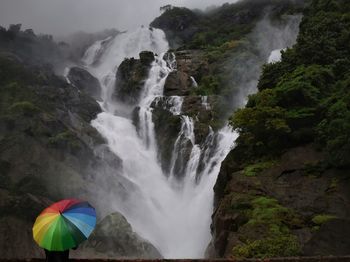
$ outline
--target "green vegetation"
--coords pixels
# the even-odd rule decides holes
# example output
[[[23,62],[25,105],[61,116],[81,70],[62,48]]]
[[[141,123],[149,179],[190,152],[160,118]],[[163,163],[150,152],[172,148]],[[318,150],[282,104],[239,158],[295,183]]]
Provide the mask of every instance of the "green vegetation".
[[[240,258],[263,258],[297,256],[300,252],[300,246],[298,242],[297,237],[292,234],[290,229],[301,224],[302,222],[298,215],[297,216],[293,210],[281,206],[276,199],[265,197],[258,197],[251,200],[249,205],[245,205],[246,210],[243,210],[248,219],[247,223],[242,226],[239,231],[242,244],[236,245],[232,251],[232,256]]]
[[[79,141],[74,133],[68,130],[68,131],[63,132],[59,133],[54,136],[49,138],[48,141],[50,145],[58,147],[67,147],[71,149],[72,151],[79,150],[81,147],[81,142]]]
[[[193,89],[193,92],[197,95],[206,96],[218,93],[220,88],[220,84],[219,80],[217,76],[210,75],[208,76],[204,76],[201,80],[200,84],[199,85],[196,89]]]
[[[338,185],[339,181],[338,178],[333,178],[331,181],[331,183],[329,187],[329,188],[334,190],[335,189],[339,186]]]
[[[293,235],[287,236],[282,235],[277,237],[270,237],[262,240],[248,241],[247,244],[235,246],[232,251],[232,256],[239,258],[261,258],[282,257],[289,257],[298,255],[300,252],[300,247],[297,240],[296,236],[291,236]]]
[[[325,223],[327,223],[327,222],[337,218],[337,217],[333,215],[324,214],[321,214],[314,216],[312,220],[313,223],[319,226]]]
[[[286,50],[282,55],[282,61],[265,66],[259,82],[259,92],[251,96],[246,108],[237,111],[231,118],[231,123],[240,133],[237,143],[236,154],[242,159],[258,159],[263,156],[269,155],[271,156],[278,155],[288,148],[315,142],[327,151],[329,164],[338,167],[350,166],[350,95],[349,85],[350,81],[350,18],[350,2],[342,0],[316,0],[311,2],[302,21],[297,44],[291,49]]]
[[[27,116],[31,116],[40,111],[41,110],[32,103],[27,101],[22,101],[24,102],[17,102],[12,105],[9,109],[9,111],[15,113],[15,114],[19,114]]]
[[[249,225],[254,225],[262,223],[266,223],[271,224],[270,230],[281,233],[288,231],[285,225],[294,225],[302,223],[293,211],[280,205],[277,200],[272,198],[266,197],[259,197],[251,201],[253,209],[249,215],[250,219],[248,222]]]
[[[264,162],[260,162],[250,165],[246,167],[245,167],[244,171],[244,175],[250,177],[256,176],[257,175],[265,170],[270,168],[274,166],[276,163],[273,161],[266,161]]]

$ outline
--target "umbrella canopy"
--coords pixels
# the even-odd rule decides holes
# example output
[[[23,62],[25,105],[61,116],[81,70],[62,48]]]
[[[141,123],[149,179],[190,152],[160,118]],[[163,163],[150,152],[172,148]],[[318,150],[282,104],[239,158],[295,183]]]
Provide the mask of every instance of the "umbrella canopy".
[[[82,242],[87,239],[92,232],[96,224],[96,213],[94,208],[87,202],[74,199],[67,199],[58,202],[45,209],[37,218],[33,227],[33,237],[39,246],[50,251],[64,251],[78,246]]]

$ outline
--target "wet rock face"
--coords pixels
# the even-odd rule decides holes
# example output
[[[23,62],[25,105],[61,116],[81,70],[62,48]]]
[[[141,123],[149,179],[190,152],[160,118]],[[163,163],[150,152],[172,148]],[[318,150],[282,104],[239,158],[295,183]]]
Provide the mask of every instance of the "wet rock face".
[[[177,69],[169,74],[164,87],[164,96],[186,96],[190,95],[192,89],[195,88],[195,84],[194,79],[199,80],[205,75],[209,72],[209,68],[208,61],[204,57],[204,55],[201,51],[189,50],[175,52],[176,59]]]
[[[80,256],[85,257],[89,254],[89,250],[94,252],[94,258],[126,258],[149,259],[158,259],[162,257],[158,250],[150,243],[146,240],[142,238],[134,232],[131,226],[126,219],[126,218],[119,213],[113,213],[104,218],[101,222],[98,223],[94,231],[87,242],[83,245],[79,251]]]
[[[163,169],[166,173],[170,173],[170,168],[172,157],[172,155],[174,148],[173,146],[177,138],[181,128],[181,120],[180,116],[175,116],[168,110],[163,107],[161,102],[154,105],[153,116],[153,121],[155,125],[155,129],[158,146],[159,151],[158,153],[158,157],[160,160]]]
[[[145,51],[140,53],[140,59],[136,59],[132,58],[124,60],[119,67],[116,76],[116,84],[115,91],[113,95],[114,99],[121,102],[128,104],[135,105],[139,100],[144,84],[149,72],[151,65],[154,60],[154,53]]]
[[[164,94],[167,96],[186,96],[190,94],[190,91],[192,87],[192,85],[190,77],[186,74],[182,72],[176,71],[170,73],[166,81],[164,88]]]
[[[294,256],[335,255],[344,255],[349,249],[350,241],[347,237],[350,224],[350,182],[344,170],[328,169],[323,166],[324,158],[322,152],[317,151],[310,145],[289,150],[281,158],[271,162],[262,162],[248,166],[234,163],[234,150],[223,163],[215,189],[215,209],[212,226],[213,240],[208,251],[210,257],[227,257],[245,254],[249,256],[250,252],[256,252],[255,256],[268,252],[270,246],[284,245],[294,248],[288,249],[279,248],[277,255],[282,256],[289,254]],[[273,232],[269,228],[276,228]]]
[[[74,67],[70,69],[68,76],[67,76],[71,83],[81,91],[85,93],[90,96],[96,100],[101,100],[101,86],[98,80],[98,79],[93,76],[86,70],[82,68],[78,67]]]
[[[350,232],[350,221],[342,219],[335,219],[330,221],[319,228],[321,229],[314,233],[310,240],[306,243],[304,247],[303,252],[306,256],[320,256],[337,255],[339,256],[344,255],[344,256],[349,254],[350,246],[349,236]]]
[[[182,123],[182,115],[188,116],[195,120],[194,127],[195,139],[194,143],[203,146],[210,130],[209,126],[211,126],[214,119],[214,113],[208,105],[214,104],[218,98],[214,96],[208,98],[207,105],[203,103],[203,98],[199,96],[186,96],[182,97],[161,97],[155,100],[152,105],[153,111],[153,121],[155,125],[156,136],[158,144],[159,154],[159,158],[162,164],[162,167],[165,173],[169,173],[173,154],[175,141],[178,139]],[[174,174],[179,177],[182,177],[185,172],[186,164],[190,156],[193,146],[190,140],[187,140],[182,143],[181,147],[182,149],[174,164]],[[181,104],[181,110],[177,112],[174,108],[177,103]]]

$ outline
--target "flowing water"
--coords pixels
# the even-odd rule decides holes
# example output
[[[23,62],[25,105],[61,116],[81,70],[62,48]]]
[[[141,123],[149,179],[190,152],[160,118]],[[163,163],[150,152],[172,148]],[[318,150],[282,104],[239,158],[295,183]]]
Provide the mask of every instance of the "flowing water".
[[[163,31],[156,29],[140,28],[134,32],[117,35],[107,47],[101,45],[102,41],[97,42],[86,51],[83,61],[89,70],[93,74],[100,80],[103,91],[103,101],[99,101],[104,112],[98,115],[92,124],[108,142],[109,149],[122,160],[123,164],[122,176],[132,183],[135,188],[134,192],[129,192],[127,200],[118,198],[116,193],[114,198],[113,189],[107,190],[111,200],[111,207],[122,213],[130,223],[135,231],[155,245],[165,258],[202,258],[211,238],[210,227],[214,195],[213,190],[220,168],[221,163],[229,152],[235,141],[236,135],[229,126],[215,133],[211,131],[204,145],[195,145],[194,122],[192,118],[180,114],[183,101],[182,97],[168,97],[166,103],[171,113],[181,116],[182,124],[181,130],[173,147],[172,170],[175,162],[179,159],[185,142],[190,142],[192,147],[189,160],[183,163],[184,170],[183,179],[176,178],[171,174],[164,174],[158,159],[158,152],[153,121],[151,103],[162,98],[164,85],[168,75],[176,66],[174,55],[163,56],[169,47]],[[131,118],[131,109],[113,101],[112,96],[115,85],[115,74],[123,59],[133,57],[138,58],[138,54],[145,50],[151,51],[158,55],[152,65],[139,102],[139,131],[134,125]],[[199,174],[198,167],[202,156],[204,167]]]

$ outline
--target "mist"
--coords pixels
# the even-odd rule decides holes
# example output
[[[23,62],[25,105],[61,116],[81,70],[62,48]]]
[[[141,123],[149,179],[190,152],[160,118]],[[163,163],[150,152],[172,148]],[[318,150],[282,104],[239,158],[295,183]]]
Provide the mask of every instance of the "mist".
[[[115,28],[121,30],[129,30],[142,25],[148,25],[154,18],[160,14],[159,8],[164,5],[169,4],[177,6],[184,6],[190,8],[197,8],[204,9],[209,6],[214,5],[220,5],[227,2],[235,2],[238,0],[97,0],[18,0],[0,0],[0,25],[6,27],[10,24],[19,23],[23,24],[24,29],[31,28],[38,33],[51,34],[55,36],[60,36],[72,33],[78,31],[94,32],[110,28]]]

